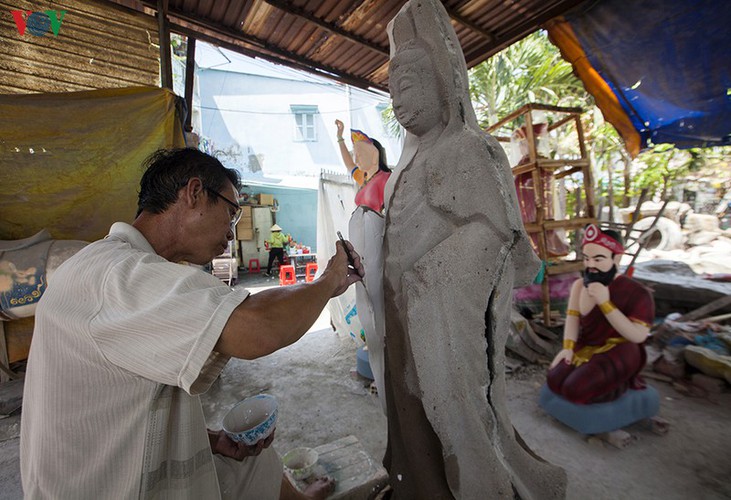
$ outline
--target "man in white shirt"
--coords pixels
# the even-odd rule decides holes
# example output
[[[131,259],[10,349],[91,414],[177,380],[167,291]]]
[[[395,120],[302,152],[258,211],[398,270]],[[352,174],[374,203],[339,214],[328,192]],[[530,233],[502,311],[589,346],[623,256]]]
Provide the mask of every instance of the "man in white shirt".
[[[137,217],[132,225],[116,222],[105,239],[90,244],[58,268],[37,309],[34,336],[28,362],[21,427],[21,473],[25,498],[112,499],[142,498],[205,499],[232,498],[297,498],[302,496],[282,474],[282,465],[268,440],[250,448],[232,441],[223,433],[207,432],[199,394],[206,391],[230,358],[256,359],[293,343],[308,331],[330,298],[338,295],[363,276],[360,258],[349,243],[346,250],[340,244],[321,277],[311,283],[267,290],[251,296],[246,289],[232,289],[208,274],[179,262],[203,265],[227,248],[240,213],[237,200],[239,176],[214,158],[194,149],[160,150],[148,159],[140,188]],[[305,492],[305,498],[324,498],[333,488],[332,480],[320,479]],[[354,265],[349,266],[346,251],[354,256]]]

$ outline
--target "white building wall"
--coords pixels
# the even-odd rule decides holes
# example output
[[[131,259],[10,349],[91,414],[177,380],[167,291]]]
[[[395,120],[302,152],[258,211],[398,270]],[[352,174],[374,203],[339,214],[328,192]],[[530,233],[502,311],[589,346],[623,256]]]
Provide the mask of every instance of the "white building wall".
[[[242,61],[243,56],[237,56],[239,60],[207,68],[199,66],[196,73],[201,100],[194,105],[200,109],[200,136],[212,140],[214,153],[226,166],[239,168],[246,177],[257,176],[276,178],[291,176],[318,178],[321,169],[339,172],[345,172],[336,140],[335,118],[341,119],[346,125],[346,144],[350,147],[348,128],[356,128],[362,130],[382,143],[386,149],[390,165],[395,165],[400,151],[400,140],[388,137],[380,116],[380,108],[388,104],[388,97],[339,84],[325,79],[300,75],[291,70],[259,61]],[[318,112],[315,119],[317,141],[296,141],[294,115],[290,107],[299,105],[317,106]],[[235,66],[237,71],[229,71]]]

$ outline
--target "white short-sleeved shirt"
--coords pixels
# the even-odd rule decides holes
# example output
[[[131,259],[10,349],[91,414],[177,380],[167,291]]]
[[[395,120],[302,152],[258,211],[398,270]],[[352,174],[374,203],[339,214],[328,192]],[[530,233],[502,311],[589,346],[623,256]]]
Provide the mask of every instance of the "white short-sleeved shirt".
[[[59,267],[38,305],[25,382],[20,444],[22,484],[26,498],[90,499],[163,498],[216,499],[220,495],[199,397],[217,377],[229,358],[212,351],[231,313],[249,294],[245,289],[232,289],[213,276],[189,266],[172,263],[157,255],[141,233],[128,224],[115,223],[106,239],[92,243]]]

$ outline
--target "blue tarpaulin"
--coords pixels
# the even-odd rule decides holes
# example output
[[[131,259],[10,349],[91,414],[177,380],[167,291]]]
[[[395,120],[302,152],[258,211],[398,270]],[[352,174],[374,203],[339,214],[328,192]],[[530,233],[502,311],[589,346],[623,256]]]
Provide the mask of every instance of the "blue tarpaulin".
[[[640,137],[640,149],[652,144],[671,143],[681,148],[731,145],[731,3],[717,0],[600,0],[585,2],[565,16],[589,63],[609,88]]]

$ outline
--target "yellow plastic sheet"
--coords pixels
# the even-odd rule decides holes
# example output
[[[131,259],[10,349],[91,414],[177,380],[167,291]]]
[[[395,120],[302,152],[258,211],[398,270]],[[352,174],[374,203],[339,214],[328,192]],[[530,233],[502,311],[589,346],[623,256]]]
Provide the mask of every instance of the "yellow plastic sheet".
[[[0,240],[27,238],[46,227],[55,239],[72,239],[93,241],[106,235],[111,224],[116,221],[132,222],[135,214],[142,161],[151,153],[160,147],[182,147],[184,142],[180,121],[176,116],[175,95],[168,90],[151,87],[128,88],[53,94],[0,95]]]

